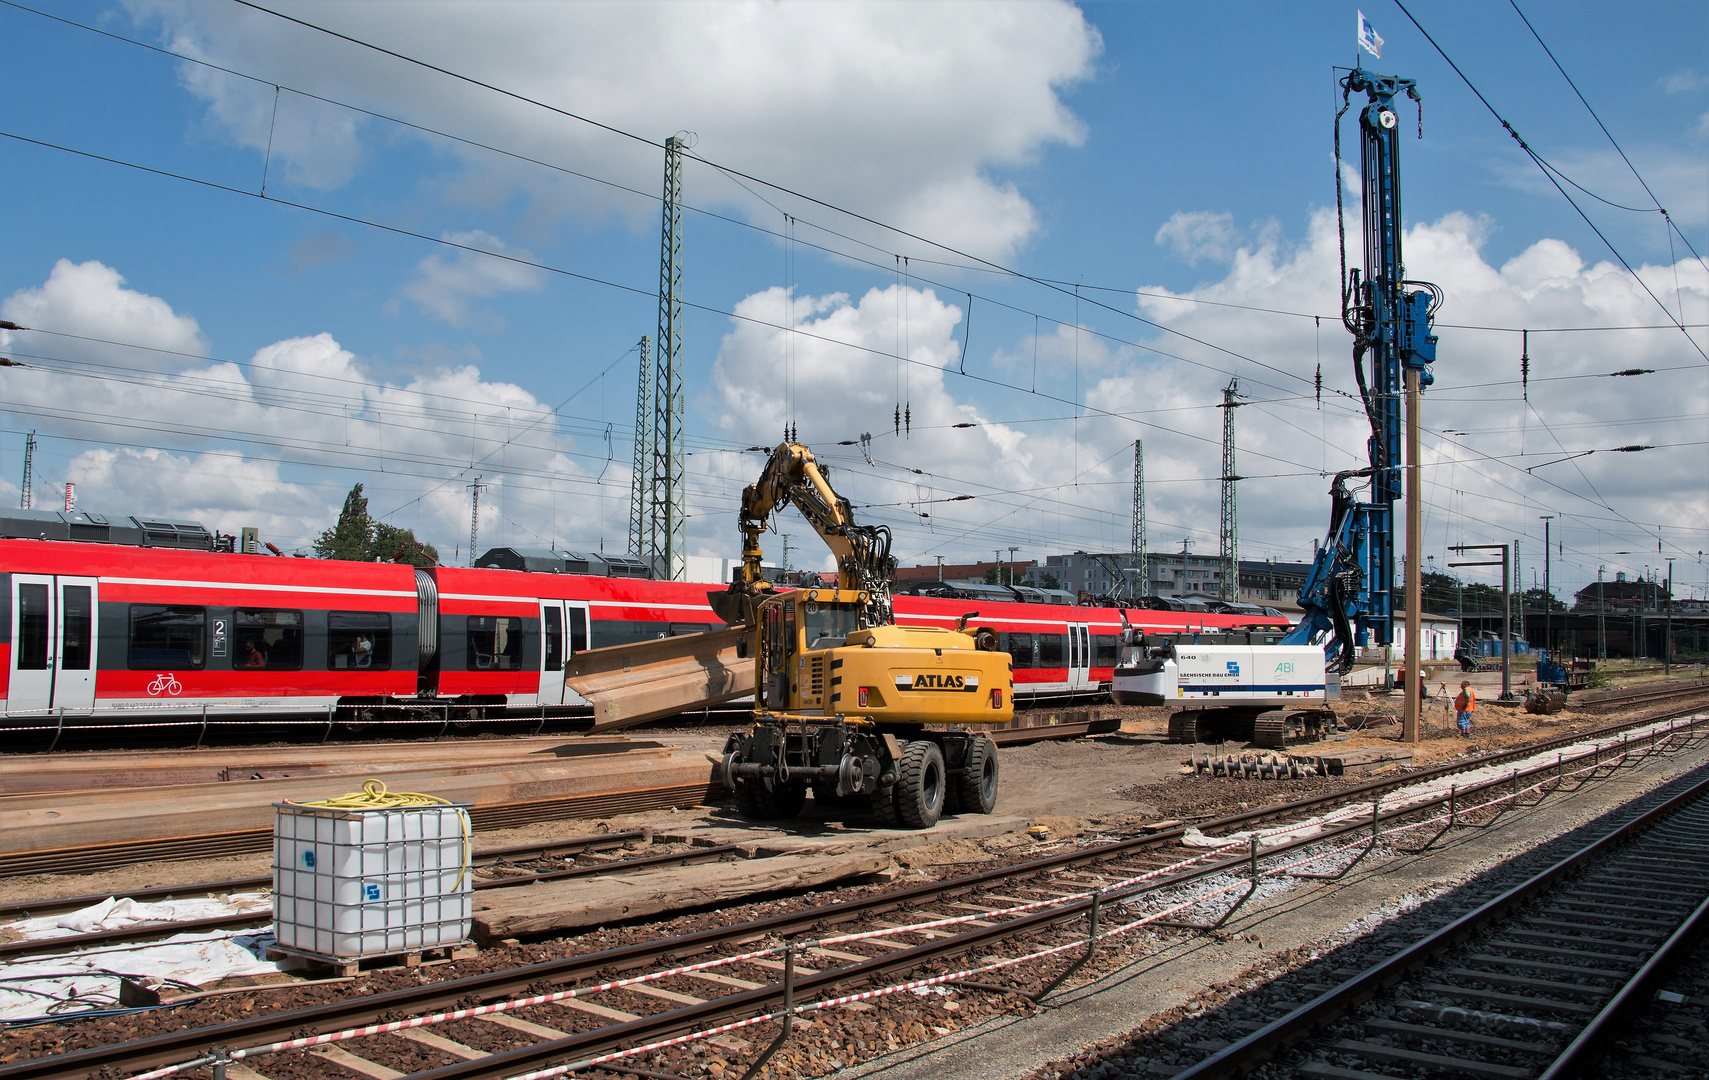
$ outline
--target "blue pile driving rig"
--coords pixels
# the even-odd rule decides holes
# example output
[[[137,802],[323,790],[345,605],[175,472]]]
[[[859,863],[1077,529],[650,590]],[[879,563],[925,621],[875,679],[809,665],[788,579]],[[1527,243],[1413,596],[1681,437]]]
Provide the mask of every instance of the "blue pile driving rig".
[[[1343,245],[1342,316],[1345,327],[1354,335],[1353,360],[1361,398],[1371,426],[1367,468],[1338,472],[1333,479],[1331,524],[1298,597],[1305,615],[1281,643],[1289,645],[1324,644],[1328,669],[1343,674],[1352,667],[1358,646],[1394,643],[1394,504],[1401,496],[1403,379],[1406,369],[1418,370],[1421,388],[1434,382],[1429,366],[1437,358],[1433,317],[1443,298],[1438,285],[1405,279],[1400,183],[1398,95],[1421,101],[1415,80],[1379,75],[1356,67],[1340,80],[1344,104],[1336,119],[1336,159],[1340,168],[1340,122],[1356,92],[1368,95],[1360,115],[1364,267],[1346,271]],[[1348,480],[1369,478],[1370,500],[1361,502],[1348,487]]]

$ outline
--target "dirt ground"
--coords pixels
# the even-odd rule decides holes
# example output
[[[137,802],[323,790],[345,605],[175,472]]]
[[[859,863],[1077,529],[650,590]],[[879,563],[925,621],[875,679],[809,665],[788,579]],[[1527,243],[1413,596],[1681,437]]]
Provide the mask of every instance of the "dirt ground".
[[[996,813],[1048,825],[1051,840],[1062,840],[1083,831],[1123,831],[1155,821],[1210,816],[1298,798],[1347,781],[1336,778],[1288,781],[1201,779],[1178,774],[1190,748],[1166,743],[1168,709],[1112,708],[1124,720],[1120,731],[1101,736],[1004,748],[1000,753],[1001,791]],[[1434,765],[1460,755],[1504,747],[1609,723],[1615,714],[1568,709],[1551,717],[1493,704],[1500,691],[1500,672],[1481,672],[1468,676],[1480,700],[1470,741],[1457,737],[1441,686],[1457,690],[1457,673],[1447,672],[1426,682],[1433,696],[1425,704],[1421,742],[1412,747],[1414,767]],[[0,904],[87,894],[124,895],[129,891],[271,874],[271,853],[244,856],[123,866],[87,875],[32,875],[0,879]],[[743,826],[728,804],[593,819],[556,821],[482,833],[476,839],[476,850],[634,829],[679,830],[695,822]],[[1333,708],[1344,723],[1364,724],[1332,744],[1338,749],[1394,745],[1399,742],[1402,698],[1353,690]],[[989,858],[1003,843],[952,841],[915,850],[904,862],[913,865],[943,865]],[[722,747],[725,729],[649,731],[650,739],[713,755]],[[1609,687],[1662,687],[1659,676],[1637,675]],[[1688,674],[1664,685],[1705,685]],[[1227,743],[1224,752],[1239,752],[1245,744]],[[1515,670],[1514,687],[1520,690],[1522,674]]]

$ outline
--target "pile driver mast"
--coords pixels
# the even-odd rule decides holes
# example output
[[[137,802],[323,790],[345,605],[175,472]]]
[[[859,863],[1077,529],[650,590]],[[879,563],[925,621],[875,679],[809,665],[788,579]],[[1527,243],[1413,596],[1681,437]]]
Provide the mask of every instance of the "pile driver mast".
[[[1357,644],[1391,645],[1394,640],[1394,503],[1402,497],[1402,397],[1406,372],[1416,372],[1420,389],[1434,381],[1428,366],[1437,358],[1432,318],[1443,297],[1436,284],[1407,280],[1402,252],[1403,223],[1400,188],[1398,95],[1421,101],[1414,81],[1355,68],[1340,80],[1346,111],[1355,92],[1368,97],[1360,116],[1363,198],[1362,221],[1364,266],[1348,272],[1341,283],[1343,323],[1353,335],[1354,369],[1371,430],[1367,468],[1336,473],[1333,483],[1331,524],[1298,599],[1305,613],[1284,644],[1323,643],[1333,669],[1345,673],[1352,665]],[[1369,478],[1370,501],[1360,501],[1346,486],[1354,478]]]

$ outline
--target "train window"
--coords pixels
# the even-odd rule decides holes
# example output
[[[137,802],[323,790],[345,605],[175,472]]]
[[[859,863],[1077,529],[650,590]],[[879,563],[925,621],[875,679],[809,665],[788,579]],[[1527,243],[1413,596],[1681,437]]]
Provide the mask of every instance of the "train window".
[[[1042,668],[1062,668],[1066,666],[1064,660],[1064,634],[1038,634],[1038,665]]]
[[[329,611],[328,616],[328,670],[364,669],[369,670],[390,670],[392,647],[391,614],[382,612]]]
[[[298,670],[302,667],[303,617],[300,611],[278,610],[239,609],[234,611],[232,665],[234,669],[278,670]]]
[[[1100,667],[1109,666],[1113,667],[1119,662],[1120,646],[1120,638],[1116,635],[1093,635],[1094,666]]]
[[[569,655],[574,656],[587,650],[589,646],[588,640],[587,609],[571,606],[568,610],[569,634]]]
[[[563,663],[563,612],[561,606],[553,604],[542,608],[544,644],[542,662],[542,671],[551,671],[559,669]]]
[[[45,584],[22,584],[18,586],[19,611],[18,618],[19,639],[17,653],[17,669],[22,670],[46,670],[48,663],[49,613],[49,586]]]
[[[175,670],[200,669],[204,666],[205,608],[200,607],[135,604],[130,607],[129,668],[144,670]]]
[[[89,586],[64,585],[61,596],[61,627],[62,639],[59,662],[61,670],[89,670],[91,663],[91,650],[93,626],[92,591]]]
[[[523,620],[517,617],[470,616],[467,619],[467,661],[469,670],[517,670],[521,668]]]
[[[1032,668],[1036,666],[1034,651],[1034,633],[1009,633],[1004,635],[1007,639],[1007,650],[1011,655],[1013,668]]]

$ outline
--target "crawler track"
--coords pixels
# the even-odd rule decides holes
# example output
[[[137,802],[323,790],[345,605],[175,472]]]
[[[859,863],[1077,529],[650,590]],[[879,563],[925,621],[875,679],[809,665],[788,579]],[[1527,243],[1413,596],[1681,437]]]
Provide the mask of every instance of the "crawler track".
[[[1575,1074],[1607,1050],[1612,1033],[1709,922],[1709,785],[1706,779],[1401,951],[1183,1072],[1177,1080],[1203,1080],[1240,1075],[1268,1061],[1270,1076],[1354,1080],[1380,1076],[1456,1075],[1515,1080],[1550,1080]]]
[[[300,1076],[305,1063],[268,1056],[318,1048],[336,1061],[354,1051],[365,1067],[391,1068],[399,1045],[428,1046],[447,1063],[418,1074],[422,1080],[518,1076],[537,1068],[736,1025],[774,1020],[787,996],[807,1011],[862,995],[907,988],[897,978],[952,980],[964,988],[1037,997],[1078,966],[1072,958],[1091,953],[1085,929],[1101,905],[1128,904],[1235,871],[1260,874],[1256,848],[1182,855],[1177,830],[1088,847],[961,877],[575,956],[105,1046],[0,1067],[0,1080],[122,1075],[194,1061],[210,1047],[256,1048],[246,1064],[263,1075]],[[1282,874],[1321,857],[1314,853],[1353,834],[1353,848],[1367,829],[1438,812],[1434,803],[1355,820],[1336,829],[1265,849],[1266,874]],[[1646,742],[1577,761],[1590,776],[1654,748]],[[1272,807],[1206,823],[1206,829],[1238,828],[1279,813]],[[1681,725],[1659,743],[1662,752],[1688,744],[1704,725]],[[1555,765],[1527,774],[1539,787],[1560,786]],[[1484,786],[1502,803],[1509,783],[1505,777]],[[960,976],[950,963],[966,954],[978,958]],[[987,983],[981,971],[1007,972],[1012,982]],[[1196,897],[1141,921],[1196,907]],[[795,975],[788,988],[778,978],[790,964]],[[1010,969],[1004,965],[1024,959],[1030,966]],[[1516,803],[1521,777],[1511,781]]]

